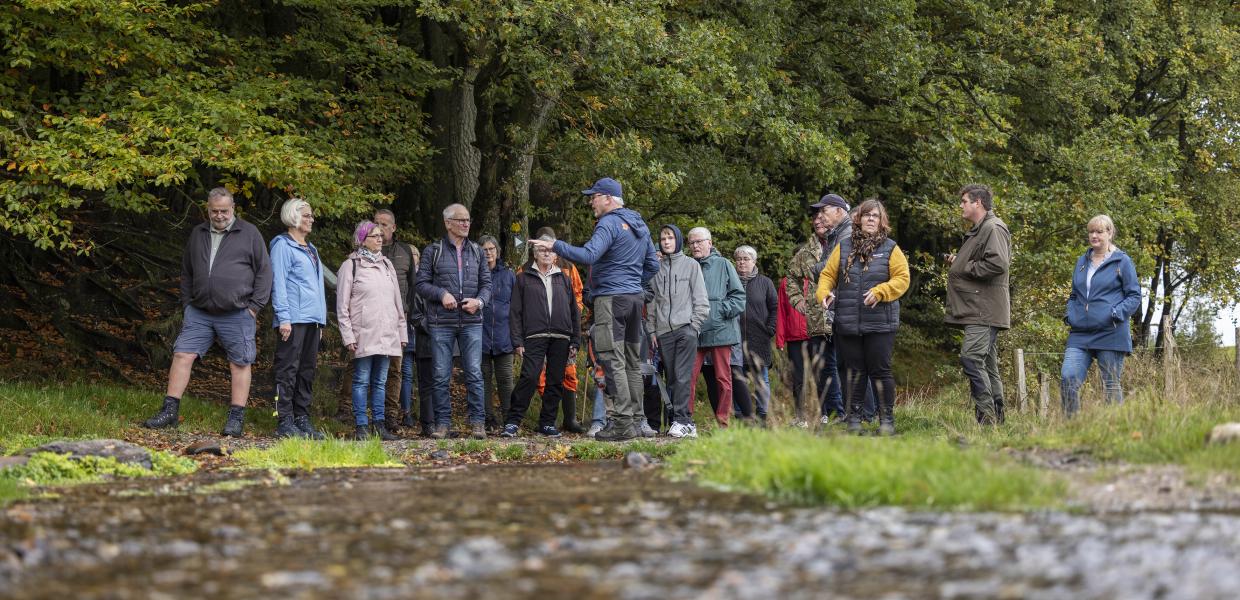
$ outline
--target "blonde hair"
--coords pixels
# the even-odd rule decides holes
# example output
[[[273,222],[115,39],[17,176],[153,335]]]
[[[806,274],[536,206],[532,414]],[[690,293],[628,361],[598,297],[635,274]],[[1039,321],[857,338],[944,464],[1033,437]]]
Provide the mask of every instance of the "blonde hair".
[[[309,207],[309,204],[301,198],[292,198],[283,203],[280,213],[281,220],[287,227],[294,228],[299,227],[302,220],[302,216],[300,212],[303,207]]]
[[[1113,241],[1116,233],[1115,226],[1112,219],[1107,214],[1099,214],[1090,219],[1087,224],[1087,230],[1092,230],[1100,228],[1104,228],[1112,234],[1112,239]]]

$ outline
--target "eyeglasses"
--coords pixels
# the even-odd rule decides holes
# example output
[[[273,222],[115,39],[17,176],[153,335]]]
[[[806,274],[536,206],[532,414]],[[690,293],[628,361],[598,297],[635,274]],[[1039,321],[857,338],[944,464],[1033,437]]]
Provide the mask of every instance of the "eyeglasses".
[[[700,239],[696,240],[690,240],[686,243],[691,246],[696,246],[706,242],[710,242],[710,239]]]
[[[459,224],[467,224],[471,223],[471,218],[450,218],[447,220],[455,222]]]
[[[377,238],[381,239],[385,236],[380,232],[376,232],[378,233],[372,233],[366,236],[367,239],[373,238]]]

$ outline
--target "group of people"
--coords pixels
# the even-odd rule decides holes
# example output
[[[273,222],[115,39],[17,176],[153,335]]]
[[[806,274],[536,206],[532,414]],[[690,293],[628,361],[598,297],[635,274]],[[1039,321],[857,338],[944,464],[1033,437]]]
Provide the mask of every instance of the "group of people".
[[[728,428],[731,418],[764,422],[771,404],[772,343],[788,352],[796,427],[808,427],[806,392],[812,393],[822,425],[838,420],[852,433],[874,418],[880,435],[895,434],[892,357],[900,321],[900,299],[910,286],[908,259],[893,239],[886,207],[875,197],[853,208],[839,194],[827,194],[809,206],[813,234],[796,251],[778,286],[758,270],[758,251],[739,245],[730,262],[718,251],[708,228],[664,224],[653,238],[641,215],[625,206],[622,185],[605,177],[586,190],[597,224],[585,245],[572,246],[544,227],[530,243],[530,259],[515,271],[503,263],[499,241],[488,235],[471,242],[467,207],[454,203],[443,210],[446,235],[421,250],[395,239],[395,215],[383,208],[353,230],[354,249],[336,271],[336,311],[341,340],[348,354],[355,439],[396,439],[386,426],[386,397],[398,397],[404,427],[414,428],[413,389],[418,388],[421,433],[438,440],[449,436],[452,417],[449,387],[455,363],[464,375],[469,436],[485,439],[488,428],[506,437],[517,437],[535,392],[542,395],[536,433],[556,438],[565,430],[611,442],[666,433],[677,438],[698,436],[693,414],[698,376],[703,374],[716,425]],[[327,326],[325,267],[312,242],[313,210],[304,199],[289,199],[280,210],[286,230],[265,244],[256,227],[236,217],[229,190],[217,187],[207,194],[208,221],[193,229],[183,257],[181,287],[185,321],[177,338],[163,406],[144,426],[175,427],[193,363],[218,340],[228,356],[232,378],[231,402],[222,435],[242,436],[259,312],[271,301],[277,333],[273,372],[278,437],[324,438],[310,420],[310,406],[323,328]],[[964,328],[960,356],[979,424],[999,424],[1005,419],[997,350],[997,334],[1010,326],[1011,233],[994,211],[991,189],[974,183],[959,190],[961,216],[971,224],[957,253],[943,256],[948,263],[946,323]],[[1067,415],[1079,410],[1079,389],[1093,360],[1099,363],[1108,401],[1120,402],[1123,359],[1133,349],[1127,322],[1142,299],[1133,261],[1113,244],[1115,225],[1101,214],[1087,224],[1089,247],[1077,262],[1064,320],[1071,330],[1063,364],[1061,395]],[[576,420],[577,353],[585,352],[597,385],[589,430]],[[393,365],[402,374],[399,385],[386,384]],[[514,383],[514,356],[522,357]],[[589,268],[584,281],[575,265]]]

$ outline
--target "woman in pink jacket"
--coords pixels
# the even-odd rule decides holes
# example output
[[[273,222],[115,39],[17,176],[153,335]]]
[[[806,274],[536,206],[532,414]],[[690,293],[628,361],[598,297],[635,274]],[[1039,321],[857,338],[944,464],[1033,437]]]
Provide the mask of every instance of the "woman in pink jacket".
[[[390,357],[400,357],[407,342],[407,327],[394,265],[382,255],[383,232],[372,221],[363,221],[356,228],[354,238],[358,247],[344,262],[338,271],[337,316],[343,343],[354,356],[354,375],[352,385],[352,403],[356,427],[353,439],[365,440],[372,432],[385,441],[398,439],[384,428],[385,385]],[[368,398],[371,412],[371,430],[367,430],[367,410]]]

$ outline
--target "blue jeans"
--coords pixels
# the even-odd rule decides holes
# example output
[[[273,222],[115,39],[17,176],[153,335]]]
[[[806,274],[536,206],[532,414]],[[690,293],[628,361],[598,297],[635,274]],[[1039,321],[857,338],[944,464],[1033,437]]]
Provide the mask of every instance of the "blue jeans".
[[[592,425],[596,425],[600,427],[605,427],[607,422],[607,415],[605,399],[603,390],[595,386],[592,416]]]
[[[401,370],[401,383],[399,396],[399,400],[402,411],[402,416],[410,414],[412,407],[412,392],[414,384],[414,366],[415,358],[411,343],[404,352],[402,357]]]
[[[484,384],[481,372],[482,323],[473,325],[437,327],[430,327],[432,357],[434,408],[436,426],[451,426],[451,403],[449,388],[452,373],[454,341],[460,348],[461,367],[464,375],[467,392],[468,418],[470,424],[485,424],[485,407],[483,395]]]
[[[1080,410],[1079,390],[1085,379],[1092,361],[1097,360],[1105,392],[1107,403],[1122,404],[1123,396],[1121,381],[1124,360],[1127,353],[1119,351],[1083,349],[1070,347],[1065,349],[1061,375],[1061,400],[1065,413],[1070,416]]]
[[[352,405],[356,426],[367,426],[367,404],[371,410],[371,422],[383,423],[385,415],[385,387],[390,357],[383,355],[373,355],[360,358],[354,360],[354,373],[352,385]]]

